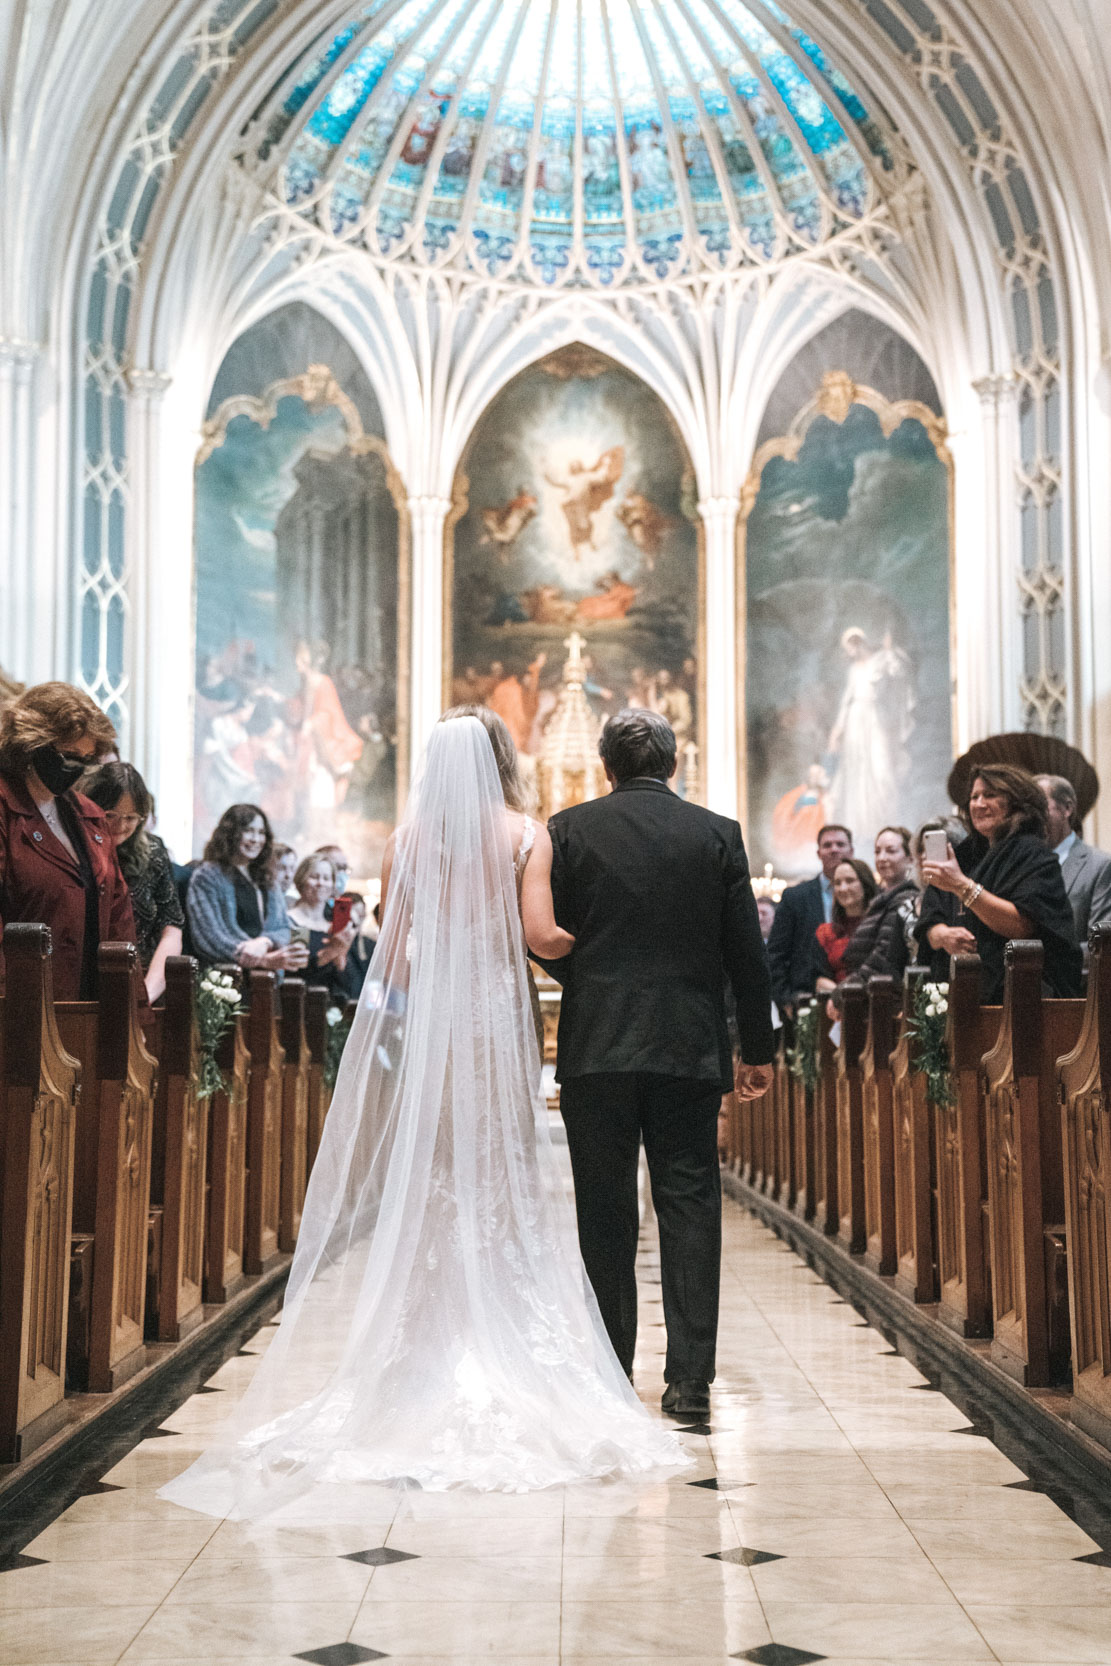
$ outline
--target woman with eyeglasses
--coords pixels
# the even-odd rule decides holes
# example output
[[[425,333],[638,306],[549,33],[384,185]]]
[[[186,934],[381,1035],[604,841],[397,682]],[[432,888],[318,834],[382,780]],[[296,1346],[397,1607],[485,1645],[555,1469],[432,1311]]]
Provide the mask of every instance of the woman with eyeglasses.
[[[146,829],[155,804],[138,770],[128,763],[114,761],[101,764],[83,779],[80,790],[103,810],[131,896],[136,928],[136,942],[144,972],[148,998],[153,1005],[165,992],[165,965],[168,957],[182,953],[184,917],[168,854],[162,840]]]
[[[75,788],[90,767],[114,750],[116,738],[111,720],[86,693],[59,681],[30,687],[0,711],[0,932],[15,922],[44,923],[51,931],[53,996],[60,1001],[96,1000],[98,947],[103,942],[135,942],[135,928],[132,904],[109,826],[100,807]]]

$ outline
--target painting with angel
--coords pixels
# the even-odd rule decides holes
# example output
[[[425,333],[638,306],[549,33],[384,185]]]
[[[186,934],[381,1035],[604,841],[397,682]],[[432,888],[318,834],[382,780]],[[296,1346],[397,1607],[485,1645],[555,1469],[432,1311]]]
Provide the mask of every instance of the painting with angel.
[[[700,662],[700,552],[693,505],[693,472],[674,423],[656,395],[634,375],[591,349],[576,344],[527,369],[499,394],[479,421],[462,460],[456,491],[458,513],[449,554],[448,590],[452,612],[452,651],[444,699],[484,701],[506,718],[527,761],[536,759],[559,688],[568,630],[575,628],[586,640],[587,695],[599,717],[630,702],[669,709],[680,721],[684,740],[698,741]]]

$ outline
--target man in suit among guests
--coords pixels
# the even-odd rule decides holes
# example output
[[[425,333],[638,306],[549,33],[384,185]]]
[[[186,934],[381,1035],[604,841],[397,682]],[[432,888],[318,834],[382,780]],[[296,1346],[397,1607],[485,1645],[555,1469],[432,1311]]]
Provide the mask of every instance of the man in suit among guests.
[[[1065,777],[1043,774],[1036,778],[1048,801],[1048,841],[1060,860],[1065,889],[1074,915],[1077,941],[1081,947],[1086,946],[1090,928],[1111,918],[1111,856],[1087,844],[1080,836],[1077,796],[1072,784]]]
[[[813,879],[788,887],[782,895],[767,945],[771,974],[773,999],[781,1014],[792,1017],[800,995],[813,993],[815,934],[819,925],[831,920],[833,903],[832,877],[840,863],[853,855],[853,839],[850,829],[837,824],[828,824],[818,831],[817,850],[821,871]]]

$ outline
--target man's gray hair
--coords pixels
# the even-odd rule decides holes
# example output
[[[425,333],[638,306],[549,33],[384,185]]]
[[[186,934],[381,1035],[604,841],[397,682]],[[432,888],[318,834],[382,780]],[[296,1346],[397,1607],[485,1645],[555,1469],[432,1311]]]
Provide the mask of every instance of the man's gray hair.
[[[1062,811],[1068,813],[1072,830],[1079,834],[1082,826],[1078,810],[1078,798],[1074,786],[1067,778],[1057,775],[1045,774],[1038,777],[1039,783],[1044,782],[1044,789]]]
[[[662,715],[644,708],[626,708],[609,718],[604,727],[599,742],[599,755],[618,783],[638,777],[645,777],[669,781],[676,767],[677,743],[673,728]]]

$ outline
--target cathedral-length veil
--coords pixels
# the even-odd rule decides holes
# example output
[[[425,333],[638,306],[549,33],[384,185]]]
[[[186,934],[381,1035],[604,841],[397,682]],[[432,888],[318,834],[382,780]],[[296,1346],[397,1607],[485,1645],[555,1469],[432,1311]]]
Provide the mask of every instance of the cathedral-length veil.
[[[612,1350],[582,1267],[573,1210],[549,1136],[529,994],[510,833],[492,747],[482,724],[469,716],[437,725],[399,835],[382,931],[347,1046],[309,1185],[281,1323],[236,1414],[216,1445],[162,1491],[163,1497],[215,1515],[256,1518],[318,1487],[404,1479],[435,1491],[458,1485],[518,1492],[613,1473],[633,1474],[685,1461],[678,1441],[639,1403]]]

